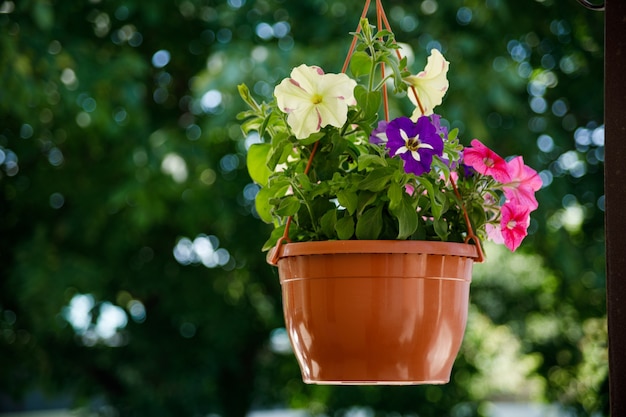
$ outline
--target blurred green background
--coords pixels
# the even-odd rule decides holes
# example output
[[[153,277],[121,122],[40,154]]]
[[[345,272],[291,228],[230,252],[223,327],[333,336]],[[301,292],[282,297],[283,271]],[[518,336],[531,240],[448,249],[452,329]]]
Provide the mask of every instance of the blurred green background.
[[[274,85],[300,63],[317,64],[329,72],[339,72],[364,2],[353,0],[83,0],[0,0],[0,411],[31,409],[33,392],[92,416],[243,416],[254,409],[297,408],[315,414],[384,416],[487,416],[492,401],[556,403],[573,416],[608,416],[604,243],[603,14],[586,10],[574,0],[459,0],[383,1],[398,40],[411,46],[415,56],[414,73],[421,69],[431,47],[439,47],[450,62],[450,90],[438,112],[460,130],[463,144],[477,137],[503,155],[519,154],[540,173],[544,183],[528,237],[516,254],[488,245],[488,262],[475,267],[468,330],[449,385],[396,387],[336,387],[303,385],[294,356],[286,349],[278,278],[259,250],[270,229],[256,218],[252,203],[257,190],[245,170],[246,146],[255,139],[242,137],[235,115],[244,108],[235,86],[245,81],[260,100],[270,100]]]

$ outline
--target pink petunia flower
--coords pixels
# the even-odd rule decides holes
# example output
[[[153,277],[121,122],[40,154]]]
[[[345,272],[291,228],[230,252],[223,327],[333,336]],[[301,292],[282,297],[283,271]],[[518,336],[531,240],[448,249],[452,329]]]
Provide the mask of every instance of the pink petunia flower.
[[[472,147],[464,148],[463,159],[464,164],[470,166],[479,173],[484,175],[488,175],[492,177],[497,181],[501,183],[509,183],[511,180],[506,161],[496,153],[487,147],[478,140],[474,138],[471,142]]]
[[[506,247],[513,251],[517,249],[526,235],[530,220],[530,211],[528,207],[513,203],[505,203],[501,208],[501,219],[500,228],[503,240]]]
[[[541,179],[535,170],[524,164],[523,157],[519,156],[506,163],[507,165],[511,180],[503,186],[504,193],[508,201],[513,201],[520,205],[527,206],[532,211],[538,207],[538,203],[535,196],[535,192],[539,190],[543,184]]]
[[[485,230],[487,234],[487,238],[495,243],[500,244],[504,244],[504,240],[501,229],[494,225],[488,222],[485,226]]]

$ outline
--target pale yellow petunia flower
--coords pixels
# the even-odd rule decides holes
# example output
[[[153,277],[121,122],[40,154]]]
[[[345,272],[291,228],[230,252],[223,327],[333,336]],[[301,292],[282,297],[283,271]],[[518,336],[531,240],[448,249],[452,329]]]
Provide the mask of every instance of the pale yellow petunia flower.
[[[275,88],[274,92],[279,108],[288,115],[287,122],[293,131],[297,139],[304,139],[328,125],[339,127],[343,126],[347,119],[348,105],[354,103],[353,91],[357,83],[344,74],[324,74],[321,68],[302,64],[291,71],[290,78],[286,78]]]
[[[425,69],[419,73],[405,78],[406,82],[415,89],[424,110],[423,114],[411,88],[409,86],[408,97],[416,107],[411,119],[415,121],[422,115],[429,115],[433,113],[434,107],[441,104],[443,97],[448,89],[449,83],[447,79],[447,75],[449,63],[437,49],[432,49],[426,65]]]

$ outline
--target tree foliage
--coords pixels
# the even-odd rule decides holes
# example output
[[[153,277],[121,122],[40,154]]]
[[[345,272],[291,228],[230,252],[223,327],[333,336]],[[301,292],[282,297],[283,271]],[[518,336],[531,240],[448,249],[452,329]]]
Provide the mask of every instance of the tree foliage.
[[[432,47],[441,47],[450,63],[451,89],[445,99],[446,119],[467,121],[458,126],[462,142],[478,137],[501,154],[518,154],[541,173],[545,186],[538,194],[540,205],[521,255],[495,253],[477,271],[472,290],[473,307],[467,337],[450,385],[419,387],[323,387],[302,385],[294,357],[273,347],[283,327],[278,279],[259,251],[269,231],[253,210],[256,189],[245,169],[247,143],[234,116],[243,109],[236,86],[243,82],[269,101],[274,86],[298,63],[316,64],[331,72],[340,71],[363,1],[183,0],[145,3],[134,0],[95,0],[88,2],[0,1],[0,393],[17,405],[33,389],[71,396],[75,406],[123,416],[206,415],[242,416],[251,408],[291,406],[327,413],[347,413],[354,405],[377,415],[395,412],[424,416],[485,414],[484,401],[501,398],[556,401],[583,415],[606,412],[606,377],[604,320],[602,15],[584,9],[574,1],[384,1],[395,35],[423,59]],[[498,364],[506,355],[519,384],[478,389],[497,378]]]

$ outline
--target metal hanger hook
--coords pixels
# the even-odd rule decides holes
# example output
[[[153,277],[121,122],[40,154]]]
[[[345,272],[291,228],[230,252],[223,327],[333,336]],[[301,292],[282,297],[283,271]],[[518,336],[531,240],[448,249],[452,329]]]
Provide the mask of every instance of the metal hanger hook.
[[[577,0],[581,5],[588,9],[596,11],[604,11],[605,9],[605,1],[603,1],[599,4],[594,4],[587,0]]]

